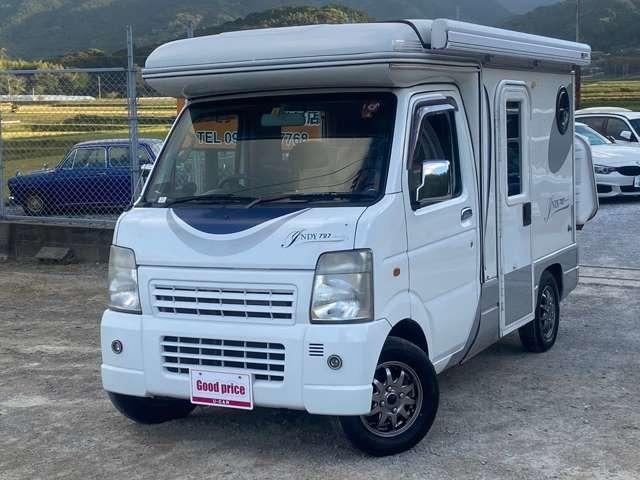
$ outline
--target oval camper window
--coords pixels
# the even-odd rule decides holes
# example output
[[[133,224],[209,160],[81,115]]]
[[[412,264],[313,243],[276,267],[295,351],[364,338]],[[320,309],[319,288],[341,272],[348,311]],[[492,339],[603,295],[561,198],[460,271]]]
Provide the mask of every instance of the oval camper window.
[[[558,129],[561,135],[564,135],[567,131],[569,127],[571,118],[571,109],[570,98],[566,87],[561,87],[558,94],[556,105],[556,121]]]

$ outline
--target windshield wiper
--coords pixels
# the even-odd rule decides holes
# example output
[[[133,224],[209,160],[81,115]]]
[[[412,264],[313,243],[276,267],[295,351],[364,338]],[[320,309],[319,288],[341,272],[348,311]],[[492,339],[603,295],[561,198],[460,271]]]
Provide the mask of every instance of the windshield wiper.
[[[375,198],[375,195],[361,193],[345,192],[324,192],[320,193],[296,193],[267,197],[257,198],[246,205],[246,208],[251,208],[257,205],[276,202],[280,201],[289,200],[301,202],[328,201],[338,199],[348,199],[359,200]]]
[[[162,206],[169,208],[175,205],[189,203],[205,203],[214,204],[218,203],[222,204],[235,203],[244,203],[256,201],[255,197],[237,196],[226,194],[211,194],[209,195],[197,195],[182,197],[162,204]]]

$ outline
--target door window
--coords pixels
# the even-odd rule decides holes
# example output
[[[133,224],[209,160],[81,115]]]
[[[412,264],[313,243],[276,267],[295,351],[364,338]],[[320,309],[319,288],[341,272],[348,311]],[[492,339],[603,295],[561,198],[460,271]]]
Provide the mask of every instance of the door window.
[[[129,158],[129,146],[119,146],[109,148],[109,164],[113,167],[127,167],[130,165]],[[148,151],[142,146],[138,146],[138,159],[139,165],[145,165],[151,163],[151,160]]]
[[[584,117],[577,119],[582,123],[587,125],[601,134],[604,135],[606,134],[605,129],[605,125],[606,117]]]
[[[620,134],[625,131],[631,132],[631,127],[624,121],[620,119],[616,118],[609,118],[607,122],[606,135],[612,137],[616,140],[629,141],[629,138],[625,138]],[[634,140],[632,135],[632,140]]]
[[[416,145],[409,169],[409,189],[414,210],[422,207],[458,197],[462,191],[462,185],[458,145],[454,111],[450,110],[426,115],[422,120],[418,134]],[[430,162],[436,162],[449,161],[449,174],[436,178],[431,175],[428,181],[435,182],[441,181],[449,184],[432,188],[423,188],[423,163]],[[442,195],[443,190],[446,194]]]
[[[97,168],[106,168],[106,152],[104,148],[100,147],[101,148],[81,148],[77,150],[73,166],[74,169]]]
[[[507,165],[508,197],[519,195],[523,192],[522,172],[523,174],[522,161],[522,102],[509,101],[507,104]]]

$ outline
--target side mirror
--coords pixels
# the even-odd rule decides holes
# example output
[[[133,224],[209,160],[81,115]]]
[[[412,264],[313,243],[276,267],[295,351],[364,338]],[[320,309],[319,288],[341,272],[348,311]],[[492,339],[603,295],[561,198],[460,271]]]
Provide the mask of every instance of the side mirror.
[[[422,163],[422,180],[421,184],[416,191],[416,202],[421,202],[424,200],[440,200],[449,198],[452,194],[451,179],[451,162],[448,160],[429,160]]]
[[[620,132],[619,136],[625,141],[630,142],[634,141],[632,132],[630,131],[625,130],[625,131]]]

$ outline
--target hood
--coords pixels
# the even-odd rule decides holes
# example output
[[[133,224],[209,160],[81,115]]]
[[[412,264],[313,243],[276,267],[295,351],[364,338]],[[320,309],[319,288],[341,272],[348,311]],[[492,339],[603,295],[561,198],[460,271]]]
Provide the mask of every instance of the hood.
[[[616,167],[627,166],[640,166],[640,148],[636,147],[617,145],[595,145],[591,146],[593,161],[594,164]]]
[[[291,208],[271,207],[244,208],[228,207],[188,207],[181,208],[135,208],[119,217],[113,244],[134,249],[138,265],[149,266],[262,269],[315,269],[318,256],[327,251],[347,250],[354,247],[356,224],[366,207]]]
[[[43,168],[43,169],[33,171],[25,173],[21,172],[10,179],[14,179],[27,178],[43,176],[48,175],[54,172],[55,170],[56,169],[46,168],[48,169]]]

